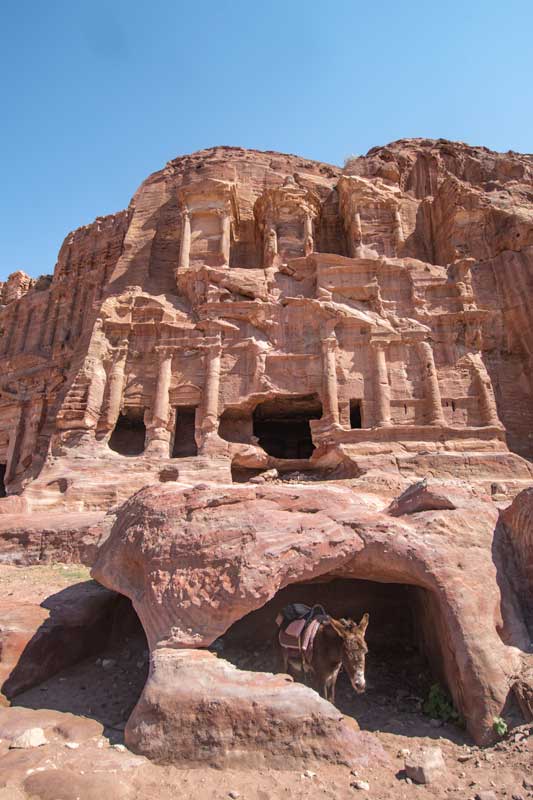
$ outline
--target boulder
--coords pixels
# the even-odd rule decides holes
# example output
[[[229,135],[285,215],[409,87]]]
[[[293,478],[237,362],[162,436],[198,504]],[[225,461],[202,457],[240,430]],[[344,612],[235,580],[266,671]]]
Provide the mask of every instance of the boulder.
[[[523,716],[527,722],[533,721],[533,657],[529,656],[529,658],[523,657],[524,665],[520,675],[513,685],[513,690]]]
[[[205,764],[228,768],[291,767],[303,760],[315,759],[360,766],[389,761],[377,738],[368,733],[359,731],[356,725],[306,686],[292,681],[288,676],[240,670],[208,651],[159,648],[154,651],[149,679],[126,727],[125,740],[130,749],[160,763],[191,767]]]
[[[48,743],[48,741],[45,736],[42,728],[38,727],[34,727],[26,730],[11,740],[10,747],[12,749],[25,749],[42,746]]]
[[[411,514],[423,511],[440,510],[453,510],[457,508],[457,503],[461,501],[453,498],[454,492],[450,487],[438,486],[429,486],[425,480],[416,483],[408,488],[397,498],[390,504],[387,510],[392,516],[402,516],[407,514]],[[456,490],[455,494],[462,494]]]
[[[27,736],[29,731],[39,731],[39,736],[45,738],[46,742],[41,741],[40,744],[58,741],[62,742],[67,741],[83,742],[100,736],[103,732],[103,726],[97,721],[68,713],[45,709],[34,710],[22,707],[12,706],[8,708],[0,708],[0,740],[7,741],[12,748],[21,747],[15,743]],[[32,734],[31,739],[36,735]]]
[[[405,760],[405,771],[407,776],[416,783],[421,784],[428,784],[433,782],[443,775],[446,769],[442,751],[439,747],[422,748],[418,753],[412,754]]]

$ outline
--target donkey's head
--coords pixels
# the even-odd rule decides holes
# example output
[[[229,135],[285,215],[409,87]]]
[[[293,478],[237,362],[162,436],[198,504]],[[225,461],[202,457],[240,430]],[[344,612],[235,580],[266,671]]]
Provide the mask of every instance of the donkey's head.
[[[365,639],[365,634],[369,620],[369,614],[365,612],[359,624],[350,619],[330,620],[332,626],[336,632],[343,640],[344,645],[343,650],[343,665],[349,677],[351,683],[354,689],[358,693],[364,693],[366,684],[365,679],[365,658],[368,651]]]

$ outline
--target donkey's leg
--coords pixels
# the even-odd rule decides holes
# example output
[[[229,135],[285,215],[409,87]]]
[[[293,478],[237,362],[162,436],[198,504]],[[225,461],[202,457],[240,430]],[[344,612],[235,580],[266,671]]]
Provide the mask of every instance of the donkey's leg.
[[[281,663],[281,671],[285,673],[290,674],[289,669],[289,654],[287,649],[280,645],[279,646],[279,659]]]
[[[336,683],[338,678],[338,676],[340,669],[340,664],[331,674],[328,679],[328,692],[329,696],[327,699],[333,704],[335,704]]]

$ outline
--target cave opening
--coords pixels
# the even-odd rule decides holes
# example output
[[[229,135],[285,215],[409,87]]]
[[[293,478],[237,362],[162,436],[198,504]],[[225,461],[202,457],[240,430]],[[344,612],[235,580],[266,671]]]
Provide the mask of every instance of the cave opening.
[[[260,403],[253,412],[253,433],[257,438],[260,446],[271,456],[282,459],[308,459],[312,455],[314,448],[311,431],[310,420],[320,419],[322,415],[322,406],[316,394],[296,397],[279,397]]]
[[[0,466],[0,498],[3,498],[7,496],[7,493],[5,483],[5,479],[7,466],[4,462]]]
[[[127,408],[120,414],[114,429],[109,440],[109,448],[122,455],[129,456],[136,456],[143,453],[145,447],[146,429],[144,421],[144,409],[140,408]]]
[[[179,458],[195,456],[198,454],[198,450],[195,435],[196,406],[177,406],[176,409],[174,442],[172,452],[172,458]]]
[[[351,399],[350,402],[350,429],[358,429],[362,428],[361,405],[361,401],[358,399]]]
[[[34,656],[28,646],[18,666],[22,678],[28,676],[25,687],[19,679],[19,690],[12,693],[15,705],[26,708],[43,709],[43,692],[46,692],[46,708],[95,719],[104,726],[104,733],[112,743],[122,742],[124,726],[139,698],[147,679],[149,670],[149,648],[144,630],[130,600],[122,595],[110,592],[107,602],[101,604],[94,624],[53,628],[48,638],[42,637],[35,643],[40,661],[46,665],[40,671],[40,679],[36,674]],[[76,592],[79,586],[74,585],[61,593]]]
[[[221,657],[240,668],[253,671],[283,672],[277,644],[278,629],[275,620],[280,611],[290,603],[320,604],[335,618],[347,617],[359,622],[365,612],[369,612],[370,620],[366,635],[368,650],[366,669],[367,690],[364,694],[356,695],[343,669],[339,675],[335,704],[343,713],[356,718],[361,727],[370,730],[378,729],[399,732],[414,721],[431,729],[429,718],[423,714],[422,708],[433,684],[438,682],[446,689],[438,631],[440,626],[438,613],[429,591],[413,585],[324,576],[316,581],[292,584],[279,591],[269,602],[236,622],[210,647]]]

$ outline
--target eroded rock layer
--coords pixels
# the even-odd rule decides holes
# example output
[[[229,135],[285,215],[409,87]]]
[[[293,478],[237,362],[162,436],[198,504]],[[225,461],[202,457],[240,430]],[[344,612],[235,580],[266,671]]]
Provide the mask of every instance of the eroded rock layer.
[[[496,491],[511,494],[531,479],[533,412],[531,299],[533,252],[533,157],[511,153],[501,154],[448,141],[402,140],[349,161],[343,170],[293,156],[220,147],[176,159],[142,183],[127,211],[100,219],[66,237],[52,278],[33,280],[15,272],[1,288],[0,464],[7,493],[24,493],[28,506],[92,511],[111,507],[148,483],[176,480],[247,478],[253,470],[312,470],[318,475],[357,476],[374,469],[409,476],[429,473],[497,483]]]

